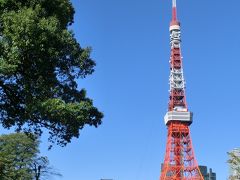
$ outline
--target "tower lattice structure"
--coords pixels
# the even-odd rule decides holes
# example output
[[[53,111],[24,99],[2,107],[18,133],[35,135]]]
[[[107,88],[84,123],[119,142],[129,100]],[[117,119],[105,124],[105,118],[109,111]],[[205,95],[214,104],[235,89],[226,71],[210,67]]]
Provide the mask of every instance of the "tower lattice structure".
[[[180,23],[177,19],[177,13],[176,0],[172,0],[172,19],[170,25],[170,43],[171,47],[170,66],[170,95],[168,107],[168,111],[164,118],[165,123],[168,129],[167,142],[165,157],[164,162],[162,168],[160,180],[204,180],[199,169],[195,156],[190,135],[190,131],[189,127],[192,122],[192,113],[188,111],[186,100],[185,91],[185,82],[183,74],[182,58],[181,53],[181,46],[180,48],[181,40]]]

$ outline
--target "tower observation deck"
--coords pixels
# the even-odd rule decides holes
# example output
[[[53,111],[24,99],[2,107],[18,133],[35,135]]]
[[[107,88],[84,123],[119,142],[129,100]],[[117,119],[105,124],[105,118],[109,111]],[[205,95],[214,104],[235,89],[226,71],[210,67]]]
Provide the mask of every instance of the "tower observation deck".
[[[193,113],[189,112],[186,101],[185,88],[185,83],[183,71],[181,51],[181,34],[180,23],[177,18],[177,7],[176,0],[172,0],[172,18],[169,29],[170,33],[170,44],[171,48],[170,63],[170,75],[169,82],[170,84],[168,110],[164,118],[164,121],[166,125],[168,130],[166,151],[162,170],[160,180],[204,180],[199,169],[195,156],[190,135],[190,131],[189,127],[192,123]]]

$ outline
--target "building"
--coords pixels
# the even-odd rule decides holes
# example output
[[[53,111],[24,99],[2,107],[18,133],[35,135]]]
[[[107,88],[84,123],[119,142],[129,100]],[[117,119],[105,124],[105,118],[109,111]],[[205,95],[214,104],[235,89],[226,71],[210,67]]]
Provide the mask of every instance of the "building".
[[[205,180],[216,180],[216,173],[213,172],[211,168],[210,167],[209,172],[207,166],[199,166],[199,168],[204,179]]]

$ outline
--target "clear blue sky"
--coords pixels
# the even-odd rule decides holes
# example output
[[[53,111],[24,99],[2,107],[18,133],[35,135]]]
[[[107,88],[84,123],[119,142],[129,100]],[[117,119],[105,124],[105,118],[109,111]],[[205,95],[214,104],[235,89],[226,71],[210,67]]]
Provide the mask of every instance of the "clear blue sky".
[[[52,178],[58,180],[98,180],[102,178],[112,178],[116,180],[158,180],[160,173],[160,165],[164,158],[166,144],[167,130],[164,124],[163,118],[167,110],[168,97],[169,59],[170,52],[168,27],[171,17],[171,0],[72,0],[76,11],[75,22],[72,27],[78,40],[83,47],[92,46],[93,50],[92,57],[97,61],[96,72],[84,80],[79,80],[79,88],[87,88],[88,96],[94,99],[94,104],[106,114],[103,123],[98,129],[86,127],[82,132],[80,137],[64,148],[54,147],[51,151],[47,151],[47,145],[45,137],[41,146],[41,154],[49,156],[51,164],[63,174],[63,178]],[[240,0],[178,0],[178,14],[182,27],[182,51],[185,77],[187,84],[187,100],[190,110],[194,112],[194,121],[191,127],[191,132],[195,153],[199,164],[211,167],[217,174],[217,180],[225,180],[228,174],[227,157],[226,152],[240,145],[240,119],[239,115],[240,109],[240,87],[239,78],[240,56],[240,37],[238,32],[240,27]]]

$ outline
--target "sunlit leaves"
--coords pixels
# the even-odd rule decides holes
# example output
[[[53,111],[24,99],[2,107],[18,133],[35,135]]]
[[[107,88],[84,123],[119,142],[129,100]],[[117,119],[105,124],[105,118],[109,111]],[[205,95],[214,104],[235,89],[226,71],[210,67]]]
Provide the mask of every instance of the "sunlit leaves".
[[[49,139],[52,143],[57,143],[63,146],[70,142],[73,137],[79,137],[80,131],[85,125],[92,125],[96,127],[100,124],[103,116],[93,105],[92,100],[86,97],[86,91],[77,89],[76,78],[83,78],[94,72],[95,63],[90,56],[91,48],[81,48],[79,43],[75,39],[73,32],[68,30],[67,26],[73,22],[74,10],[69,0],[54,0],[50,1],[46,0],[0,0],[0,89],[0,121],[5,128],[16,127],[17,131],[33,132],[40,135],[45,127],[50,134]]]

